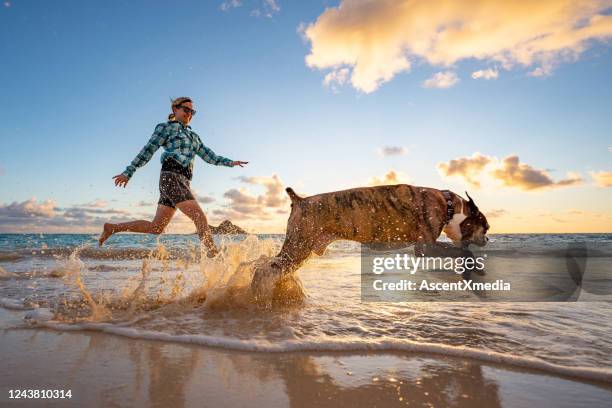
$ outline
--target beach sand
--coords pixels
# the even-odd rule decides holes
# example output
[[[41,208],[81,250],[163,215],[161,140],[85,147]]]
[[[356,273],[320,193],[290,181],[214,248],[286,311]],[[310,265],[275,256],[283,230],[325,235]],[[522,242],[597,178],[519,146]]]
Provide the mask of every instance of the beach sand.
[[[578,381],[542,373],[465,359],[406,353],[323,353],[301,352],[271,353],[241,352],[222,349],[157,341],[131,339],[97,332],[62,332],[44,329],[21,329],[0,330],[0,406],[54,406],[121,407],[125,406],[180,407],[308,407],[312,406],[333,407],[347,406],[380,407],[405,406],[444,407],[587,407],[606,406],[612,399],[612,384]],[[56,389],[71,390],[73,398],[61,400],[9,400],[9,389]]]

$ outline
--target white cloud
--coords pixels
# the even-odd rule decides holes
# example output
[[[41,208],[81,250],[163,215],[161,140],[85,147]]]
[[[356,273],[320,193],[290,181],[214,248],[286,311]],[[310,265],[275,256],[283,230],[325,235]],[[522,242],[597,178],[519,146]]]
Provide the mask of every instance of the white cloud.
[[[527,74],[528,76],[537,77],[543,77],[548,76],[552,74],[552,67],[548,66],[549,67],[538,67],[531,71]]]
[[[280,12],[281,8],[277,0],[252,0],[245,3],[250,3],[251,7],[254,7],[251,10],[250,15],[254,17],[266,17],[271,18],[276,13]],[[241,0],[225,0],[221,3],[220,8],[221,10],[226,12],[243,6],[244,2]]]
[[[499,75],[497,68],[493,69],[490,68],[485,70],[480,70],[473,72],[471,76],[472,76],[473,79],[483,79],[487,80],[494,79],[498,79]]]
[[[425,88],[438,88],[443,89],[451,87],[460,81],[458,77],[455,72],[449,71],[444,72],[439,72],[435,74],[430,78],[424,81],[422,85]]]
[[[261,5],[251,11],[251,16],[258,17],[264,16],[270,18],[276,13],[280,12],[280,6],[276,0],[262,0]]]
[[[326,74],[323,82],[324,86],[328,87],[334,92],[338,92],[338,87],[345,84],[349,78],[350,72],[348,68],[343,68],[336,70],[329,72],[331,73]]]
[[[240,7],[242,5],[240,0],[224,0],[220,6],[220,10],[226,11],[231,10],[231,9]]]
[[[312,23],[301,30],[311,45],[306,60],[307,67],[335,71],[346,68],[350,70],[350,83],[357,89],[366,93],[372,92],[401,72],[409,72],[413,62],[423,60],[433,66],[448,67],[460,61],[471,59],[500,64],[506,70],[516,67],[532,68],[531,75],[547,75],[559,64],[576,61],[584,51],[590,48],[595,40],[604,40],[612,36],[612,15],[606,12],[611,5],[609,0],[567,0],[513,1],[479,0],[460,1],[452,0],[432,0],[425,2],[416,2],[409,0],[342,0],[337,7],[329,7]]]
[[[278,12],[280,11],[280,7],[277,1],[275,0],[264,0],[264,4],[270,11],[274,12]]]

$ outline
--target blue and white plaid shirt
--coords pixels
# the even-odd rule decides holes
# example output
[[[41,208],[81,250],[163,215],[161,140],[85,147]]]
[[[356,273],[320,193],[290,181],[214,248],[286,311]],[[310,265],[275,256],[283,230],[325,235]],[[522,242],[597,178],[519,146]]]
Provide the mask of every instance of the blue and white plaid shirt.
[[[169,157],[173,158],[184,167],[192,171],[195,155],[201,157],[205,162],[213,164],[231,167],[232,160],[215,154],[212,150],[205,146],[203,144],[197,133],[193,131],[189,125],[185,126],[181,122],[175,121],[169,121],[169,122],[157,124],[153,134],[148,142],[122,174],[130,179],[138,167],[142,167],[150,160],[157,150],[162,146],[165,150],[161,157],[162,164]]]

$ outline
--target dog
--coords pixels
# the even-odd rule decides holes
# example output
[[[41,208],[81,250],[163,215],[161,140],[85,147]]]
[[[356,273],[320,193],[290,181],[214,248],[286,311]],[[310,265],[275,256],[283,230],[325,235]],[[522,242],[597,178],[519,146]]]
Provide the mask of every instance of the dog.
[[[291,200],[291,210],[287,225],[285,241],[279,253],[267,268],[281,275],[291,273],[300,267],[312,253],[323,255],[328,245],[337,240],[350,240],[369,245],[384,244],[414,244],[417,251],[427,255],[424,248],[442,248],[449,249],[449,245],[435,244],[443,230],[458,250],[465,251],[470,244],[485,246],[488,240],[486,235],[489,225],[486,218],[479,210],[472,198],[466,193],[468,201],[451,191],[403,184],[356,188],[300,198],[290,186],[286,191]],[[256,290],[264,275],[271,271],[255,270],[251,289]]]

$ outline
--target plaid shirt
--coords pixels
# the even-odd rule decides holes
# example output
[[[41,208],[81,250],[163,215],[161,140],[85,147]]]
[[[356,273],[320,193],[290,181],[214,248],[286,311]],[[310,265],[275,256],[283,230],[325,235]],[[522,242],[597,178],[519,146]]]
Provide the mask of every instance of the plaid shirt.
[[[174,159],[183,166],[191,171],[193,167],[194,160],[196,155],[200,156],[204,161],[215,165],[219,165],[231,167],[232,160],[215,154],[212,150],[204,146],[197,133],[193,131],[189,125],[186,126],[177,121],[169,121],[169,122],[157,124],[153,134],[148,142],[122,174],[130,179],[138,167],[142,167],[150,160],[157,150],[162,146],[165,150],[161,157],[162,164],[166,158],[170,157]]]

